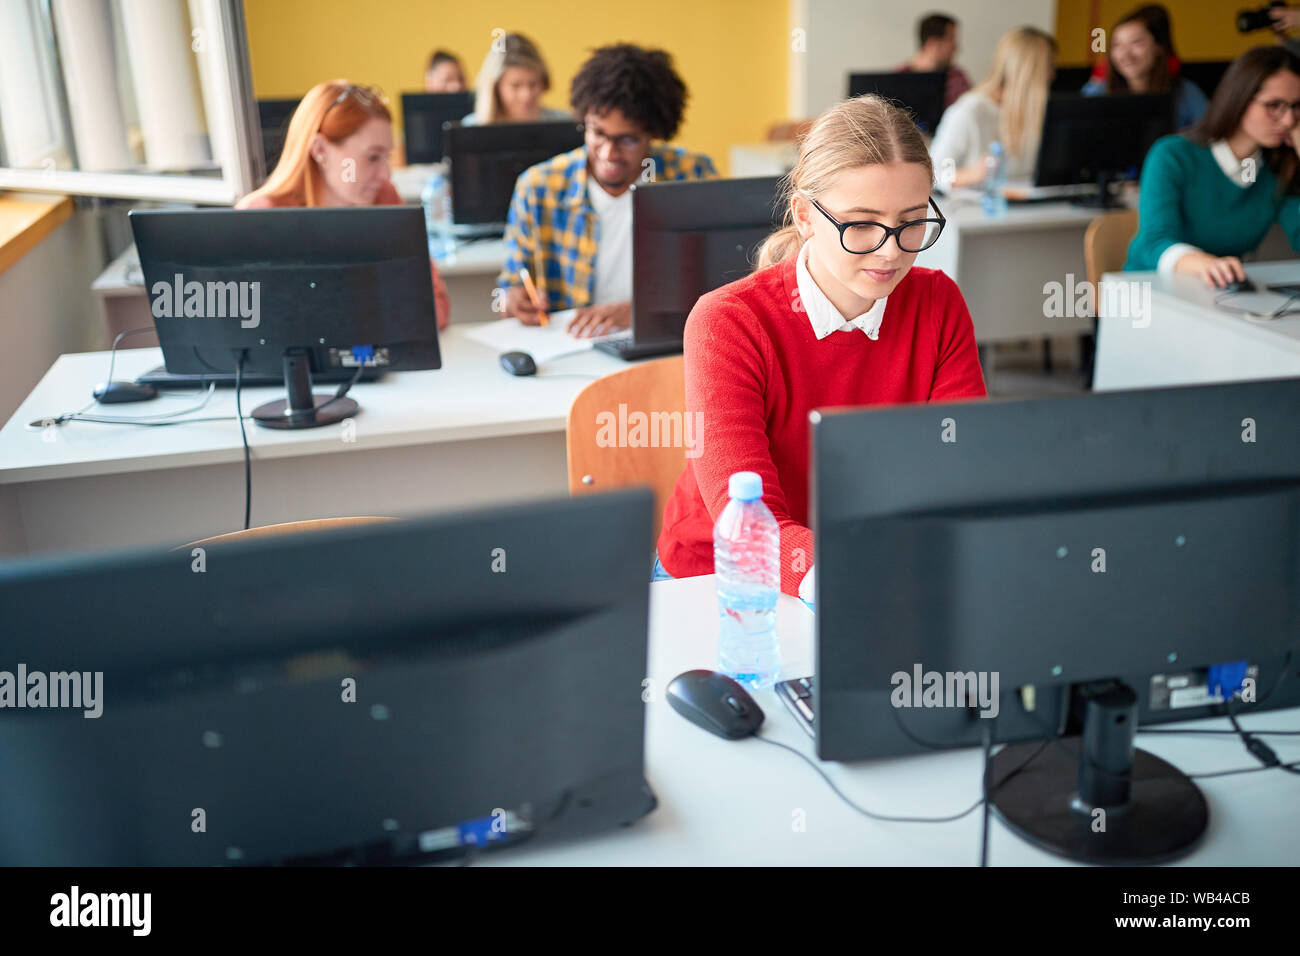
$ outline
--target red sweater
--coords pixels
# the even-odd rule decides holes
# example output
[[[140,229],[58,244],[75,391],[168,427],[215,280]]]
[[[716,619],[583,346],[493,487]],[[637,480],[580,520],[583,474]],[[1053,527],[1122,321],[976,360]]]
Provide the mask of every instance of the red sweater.
[[[813,534],[808,526],[810,437],[808,419],[811,410],[839,406],[910,403],[984,397],[986,393],[969,312],[956,284],[941,271],[913,267],[889,296],[877,342],[860,331],[838,331],[818,342],[806,313],[791,308],[797,302],[796,255],[699,298],[685,325],[685,397],[688,416],[701,412],[700,455],[689,459],[667,504],[657,552],[665,570],[676,578],[713,573],[713,524],[728,501],[728,476],[737,471],[755,471],[763,478],[764,500],[780,525],[781,591],[793,595],[813,560]]]

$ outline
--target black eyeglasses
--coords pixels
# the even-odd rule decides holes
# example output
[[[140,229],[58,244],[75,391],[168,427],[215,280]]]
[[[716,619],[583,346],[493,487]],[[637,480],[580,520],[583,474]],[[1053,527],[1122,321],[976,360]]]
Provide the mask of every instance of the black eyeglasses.
[[[841,222],[824,209],[817,200],[812,200],[812,205],[828,219],[839,231],[841,244],[846,252],[856,255],[869,254],[881,248],[892,234],[902,252],[918,253],[932,246],[941,233],[947,220],[931,197],[928,204],[933,207],[937,217],[906,221],[892,227],[873,221]]]
[[[625,134],[611,137],[596,129],[584,123],[579,123],[578,128],[588,139],[594,148],[598,148],[605,143],[610,143],[618,152],[631,152],[643,146],[649,140],[645,135]]]
[[[1300,101],[1290,102],[1280,99],[1265,101],[1256,100],[1273,120],[1279,120],[1284,118],[1288,111],[1300,118]]]

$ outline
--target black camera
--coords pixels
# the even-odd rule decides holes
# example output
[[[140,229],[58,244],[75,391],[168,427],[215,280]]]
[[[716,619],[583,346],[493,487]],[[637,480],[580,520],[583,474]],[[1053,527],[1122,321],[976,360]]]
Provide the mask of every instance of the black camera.
[[[1240,33],[1247,33],[1262,29],[1271,28],[1274,24],[1268,12],[1274,8],[1288,6],[1283,0],[1273,0],[1267,6],[1252,10],[1240,11],[1237,16],[1236,24]]]

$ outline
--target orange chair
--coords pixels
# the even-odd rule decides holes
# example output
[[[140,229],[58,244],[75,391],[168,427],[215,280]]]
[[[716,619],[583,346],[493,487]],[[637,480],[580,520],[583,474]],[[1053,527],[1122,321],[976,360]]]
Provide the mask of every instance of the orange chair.
[[[1133,208],[1100,215],[1091,221],[1084,236],[1084,250],[1087,278],[1094,292],[1099,294],[1101,277],[1106,273],[1121,271],[1127,258],[1127,250],[1138,230],[1138,212]],[[1089,347],[1085,349],[1083,360],[1087,383],[1090,388],[1094,369],[1098,321],[1094,316],[1093,323],[1094,332]]]
[[[679,356],[639,364],[599,379],[581,390],[570,408],[567,427],[567,454],[570,495],[578,495],[637,485],[649,486],[656,494],[655,535],[657,540],[664,506],[686,463],[687,442],[700,440],[687,419],[684,397],[684,359]]]

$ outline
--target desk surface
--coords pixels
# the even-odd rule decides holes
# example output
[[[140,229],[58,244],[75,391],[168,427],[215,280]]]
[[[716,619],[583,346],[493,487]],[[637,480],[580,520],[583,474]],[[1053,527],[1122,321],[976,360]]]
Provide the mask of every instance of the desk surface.
[[[330,452],[564,431],[569,408],[578,392],[596,378],[628,367],[626,362],[593,350],[543,362],[536,377],[512,377],[501,368],[495,352],[466,338],[462,327],[453,326],[440,334],[443,366],[440,370],[391,373],[376,383],[359,383],[350,394],[362,407],[355,420],[355,443],[340,441],[340,425],[296,431],[271,430],[246,422],[249,441],[259,459],[284,458]],[[228,415],[230,419],[154,429],[73,421],[57,427],[57,441],[43,440],[44,429],[30,427],[30,422],[81,409],[90,401],[91,389],[108,376],[109,352],[62,355],[0,432],[0,484],[120,473],[242,461],[242,444],[234,413],[234,389],[217,389],[208,405],[191,417]],[[93,408],[89,413],[111,417],[152,415],[185,409],[197,403],[198,392],[179,392],[145,402]],[[128,380],[162,362],[160,349],[119,350],[113,377]],[[258,404],[283,396],[283,388],[246,388],[242,400],[246,413]],[[333,391],[334,386],[318,386],[316,392]]]
[[[870,821],[845,806],[813,770],[792,754],[754,739],[727,742],[685,721],[664,701],[663,690],[672,677],[689,668],[714,666],[718,622],[712,575],[651,584],[650,645],[646,748],[647,776],[660,801],[658,809],[630,828],[565,845],[520,848],[482,858],[482,862],[503,865],[977,865],[981,818],[978,810],[962,820],[943,824],[901,824]],[[1293,864],[1300,859],[1300,828],[1294,824],[1294,809],[1300,802],[1300,776],[1268,770],[1198,781],[1210,804],[1210,828],[1199,849],[1184,861],[1189,865]],[[978,748],[853,764],[825,763],[823,768],[853,800],[876,813],[940,816],[964,810],[979,798],[982,758]],[[1139,735],[1138,745],[1193,773],[1249,767],[1256,763],[1234,736]],[[793,597],[781,595],[777,614],[785,678],[812,673],[813,614]],[[989,857],[992,865],[1054,865],[1066,862],[1029,845],[993,819]],[[813,756],[812,741],[769,690],[755,695],[767,716],[762,733]],[[1300,729],[1300,708],[1242,718],[1247,729]],[[1284,761],[1300,760],[1300,737],[1268,739]],[[1184,725],[1227,728],[1227,720],[1207,720]],[[807,826],[801,832],[793,825],[801,816]]]

